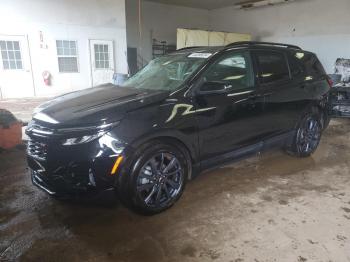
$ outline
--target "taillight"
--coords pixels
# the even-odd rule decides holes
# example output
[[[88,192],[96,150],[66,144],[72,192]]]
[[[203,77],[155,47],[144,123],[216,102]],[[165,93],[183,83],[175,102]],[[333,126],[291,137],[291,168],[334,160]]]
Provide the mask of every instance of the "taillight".
[[[332,79],[328,77],[327,76],[327,81],[330,87],[332,88],[334,83]]]

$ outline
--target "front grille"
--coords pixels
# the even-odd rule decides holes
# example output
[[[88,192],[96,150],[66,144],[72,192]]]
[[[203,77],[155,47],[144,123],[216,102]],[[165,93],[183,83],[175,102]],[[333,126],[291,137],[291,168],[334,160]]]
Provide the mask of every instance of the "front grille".
[[[46,160],[47,158],[47,145],[43,143],[31,140],[29,140],[28,143],[27,147],[27,151],[29,155],[40,160]]]
[[[30,133],[42,136],[43,135],[52,135],[54,132],[55,131],[51,128],[46,127],[38,124],[33,121],[31,121],[28,125],[27,130],[26,128],[27,133]]]

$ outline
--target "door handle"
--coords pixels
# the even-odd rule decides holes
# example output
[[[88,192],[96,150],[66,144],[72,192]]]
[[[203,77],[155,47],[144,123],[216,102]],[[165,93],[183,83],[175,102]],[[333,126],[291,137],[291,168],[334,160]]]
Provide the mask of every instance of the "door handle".
[[[262,97],[264,96],[260,94],[251,94],[249,97],[249,99],[255,100]]]

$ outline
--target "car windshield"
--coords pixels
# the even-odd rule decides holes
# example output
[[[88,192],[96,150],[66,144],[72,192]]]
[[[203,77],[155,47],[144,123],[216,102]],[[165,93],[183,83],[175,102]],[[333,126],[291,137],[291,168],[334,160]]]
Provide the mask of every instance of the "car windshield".
[[[205,61],[211,54],[195,53],[190,54],[172,55],[164,56],[153,60],[145,67],[132,77],[130,78],[121,85],[123,87],[130,87],[140,89],[159,90],[170,91],[174,91],[180,88],[187,78],[202,65]]]

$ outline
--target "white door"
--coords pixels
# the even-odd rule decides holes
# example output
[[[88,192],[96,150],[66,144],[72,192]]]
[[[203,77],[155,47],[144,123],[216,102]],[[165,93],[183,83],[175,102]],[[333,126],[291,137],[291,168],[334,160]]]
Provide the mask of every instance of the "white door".
[[[35,95],[32,76],[30,56],[29,51],[27,38],[24,36],[10,36],[0,35],[0,99],[11,98],[32,97]]]
[[[115,71],[114,56],[113,45],[113,41],[103,40],[90,40],[90,50],[92,66],[92,86],[96,86],[99,85],[113,82],[113,75]]]

